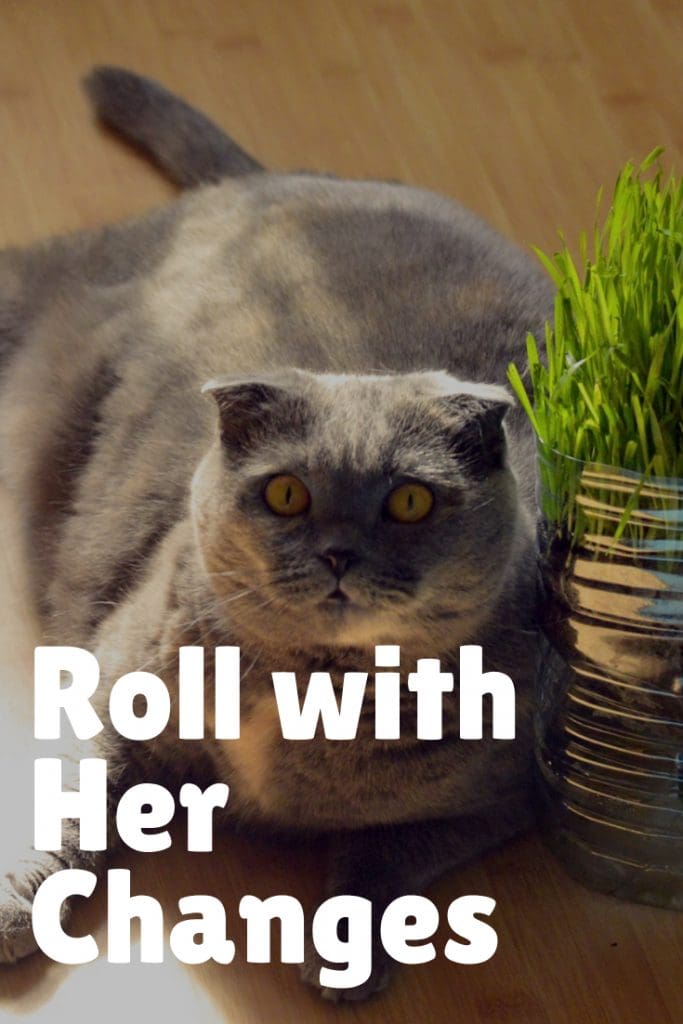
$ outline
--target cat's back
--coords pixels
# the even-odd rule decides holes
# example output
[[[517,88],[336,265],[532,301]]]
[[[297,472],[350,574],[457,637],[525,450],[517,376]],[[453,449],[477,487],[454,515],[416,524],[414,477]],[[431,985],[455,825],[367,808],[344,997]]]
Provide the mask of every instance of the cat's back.
[[[357,372],[447,369],[465,379],[504,381],[508,362],[522,353],[527,330],[540,330],[552,302],[551,287],[527,256],[456,202],[421,189],[382,182],[354,181],[305,174],[285,175],[259,173],[201,190],[184,201],[165,255],[145,278],[140,293],[142,314],[167,345],[199,360],[199,371],[248,372],[266,365],[298,366],[317,371]]]
[[[509,361],[522,358],[527,331],[540,332],[552,300],[550,287],[528,258],[459,204],[422,190],[387,183],[347,181],[310,175],[258,174],[189,192],[173,205],[130,223],[39,245],[25,252],[5,254],[0,269],[0,331],[0,412],[5,440],[19,404],[24,414],[20,433],[27,443],[3,445],[4,450],[30,446],[31,431],[24,428],[31,418],[51,433],[55,418],[63,425],[83,417],[84,407],[96,408],[99,425],[106,410],[109,429],[129,416],[134,422],[165,409],[163,430],[185,410],[184,434],[192,433],[208,416],[190,411],[208,407],[199,390],[206,379],[285,366],[340,373],[445,369],[465,379],[504,382]],[[123,391],[104,411],[100,395]]]
[[[200,359],[199,372],[221,368],[229,358],[239,373],[265,361],[322,370],[354,371],[446,368],[468,379],[500,378],[509,359],[520,352],[519,329],[537,325],[548,313],[552,289],[528,257],[474,215],[450,199],[416,188],[382,182],[352,181],[306,174],[286,175],[259,173],[194,190],[164,209],[127,223],[39,244],[26,251],[2,254],[0,269],[1,330],[6,332],[0,355],[3,361],[46,311],[53,323],[60,310],[89,328],[86,347],[92,347],[93,328],[116,315],[116,331],[108,337],[115,350],[135,315],[146,332],[136,350],[142,362],[153,349],[149,341],[163,340],[168,354]],[[62,316],[61,333],[71,325]],[[57,336],[55,349],[65,347]]]

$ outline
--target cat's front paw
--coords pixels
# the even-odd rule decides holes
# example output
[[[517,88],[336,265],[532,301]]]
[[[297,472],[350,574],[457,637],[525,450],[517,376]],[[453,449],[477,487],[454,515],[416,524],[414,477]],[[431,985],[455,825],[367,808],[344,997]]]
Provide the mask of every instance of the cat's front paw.
[[[61,865],[52,856],[42,860],[37,854],[34,859],[27,859],[18,864],[15,869],[0,877],[0,963],[13,963],[35,952],[38,948],[34,935],[32,924],[32,907],[35,894],[42,881]],[[64,903],[62,910],[62,922],[67,917],[69,911]]]
[[[37,948],[32,927],[32,901],[17,891],[11,876],[0,879],[0,963],[12,963],[34,952]]]
[[[326,961],[319,953],[310,939],[305,950],[305,959],[301,969],[302,980],[318,989],[323,998],[335,1002],[353,1001],[358,1002],[365,1000],[386,988],[396,966],[395,962],[387,955],[383,948],[374,951],[370,976],[366,981],[356,986],[345,988],[335,988],[322,985],[320,979],[320,972],[323,967],[339,967]]]

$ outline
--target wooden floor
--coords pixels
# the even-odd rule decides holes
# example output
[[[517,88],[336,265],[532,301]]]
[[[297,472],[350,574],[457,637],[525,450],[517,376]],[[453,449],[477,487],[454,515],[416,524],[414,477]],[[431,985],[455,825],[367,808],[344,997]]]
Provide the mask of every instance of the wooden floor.
[[[271,168],[309,167],[347,175],[404,179],[457,197],[522,245],[553,246],[559,226],[572,238],[592,223],[597,185],[610,186],[626,158],[638,160],[657,144],[666,146],[666,163],[683,173],[683,6],[674,0],[280,0],[0,0],[0,244],[19,244],[53,233],[123,218],[167,199],[173,192],[145,163],[94,128],[77,80],[95,62],[119,63],[160,78],[227,127]],[[683,1020],[683,915],[621,904],[583,890],[568,880],[535,839],[520,841],[440,883],[430,894],[442,909],[461,893],[494,895],[499,951],[487,965],[460,968],[441,957],[426,967],[404,968],[390,992],[372,1003],[348,1009],[327,1005],[299,984],[296,967],[234,965],[190,969],[170,959],[162,966],[118,967],[101,960],[74,970],[35,958],[13,969],[0,968],[0,1020],[78,1024],[129,1021],[323,1024],[330,1021],[540,1024],[678,1024]],[[206,891],[222,896],[238,938],[236,907],[242,895],[287,892],[311,902],[320,882],[317,851],[278,850],[227,837],[213,858],[171,852],[135,862],[136,891],[158,894],[170,912],[179,896]],[[3,703],[20,713],[22,683],[29,693],[29,659],[33,638],[21,612],[21,583],[4,522],[0,553]],[[29,777],[30,750],[17,721],[4,710],[0,748],[5,786]],[[104,934],[101,901],[77,918],[78,927]],[[3,849],[14,834],[1,824]]]

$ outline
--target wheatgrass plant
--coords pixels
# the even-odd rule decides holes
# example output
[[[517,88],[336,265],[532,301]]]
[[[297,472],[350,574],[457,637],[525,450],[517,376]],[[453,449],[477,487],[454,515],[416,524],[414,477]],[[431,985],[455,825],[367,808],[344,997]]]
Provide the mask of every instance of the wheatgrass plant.
[[[527,337],[528,371],[527,384],[514,363],[509,366],[509,379],[539,438],[539,467],[542,509],[547,521],[575,547],[587,532],[617,552],[624,543],[651,546],[661,529],[683,531],[683,228],[683,181],[672,177],[663,183],[659,147],[636,170],[630,162],[619,174],[604,225],[594,228],[591,253],[585,232],[580,238],[578,267],[561,235],[562,249],[551,256],[535,250],[557,287],[553,323],[545,324],[545,357],[533,335]],[[618,472],[601,470],[596,467],[617,467]]]

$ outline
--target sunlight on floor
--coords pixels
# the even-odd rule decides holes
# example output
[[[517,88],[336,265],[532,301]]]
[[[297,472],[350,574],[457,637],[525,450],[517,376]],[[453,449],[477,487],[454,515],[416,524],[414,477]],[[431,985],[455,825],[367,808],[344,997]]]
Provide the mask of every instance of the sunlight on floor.
[[[95,1019],[100,1024],[119,1024],[123,1022],[153,1021],[158,1015],[161,998],[165,1007],[173,1007],[173,1020],[213,1024],[217,1022],[229,1023],[229,1018],[212,1003],[205,990],[194,984],[192,974],[172,959],[159,966],[134,964],[113,966],[102,958],[76,970],[55,967],[55,973],[66,973],[66,979],[52,993],[49,979],[44,985],[33,988],[19,1001],[13,1002],[11,1010],[6,1009],[0,998],[0,1022],[15,1021],[29,1012],[32,1024],[52,1024],[56,1021],[68,1021],[72,1024],[88,1024]]]

